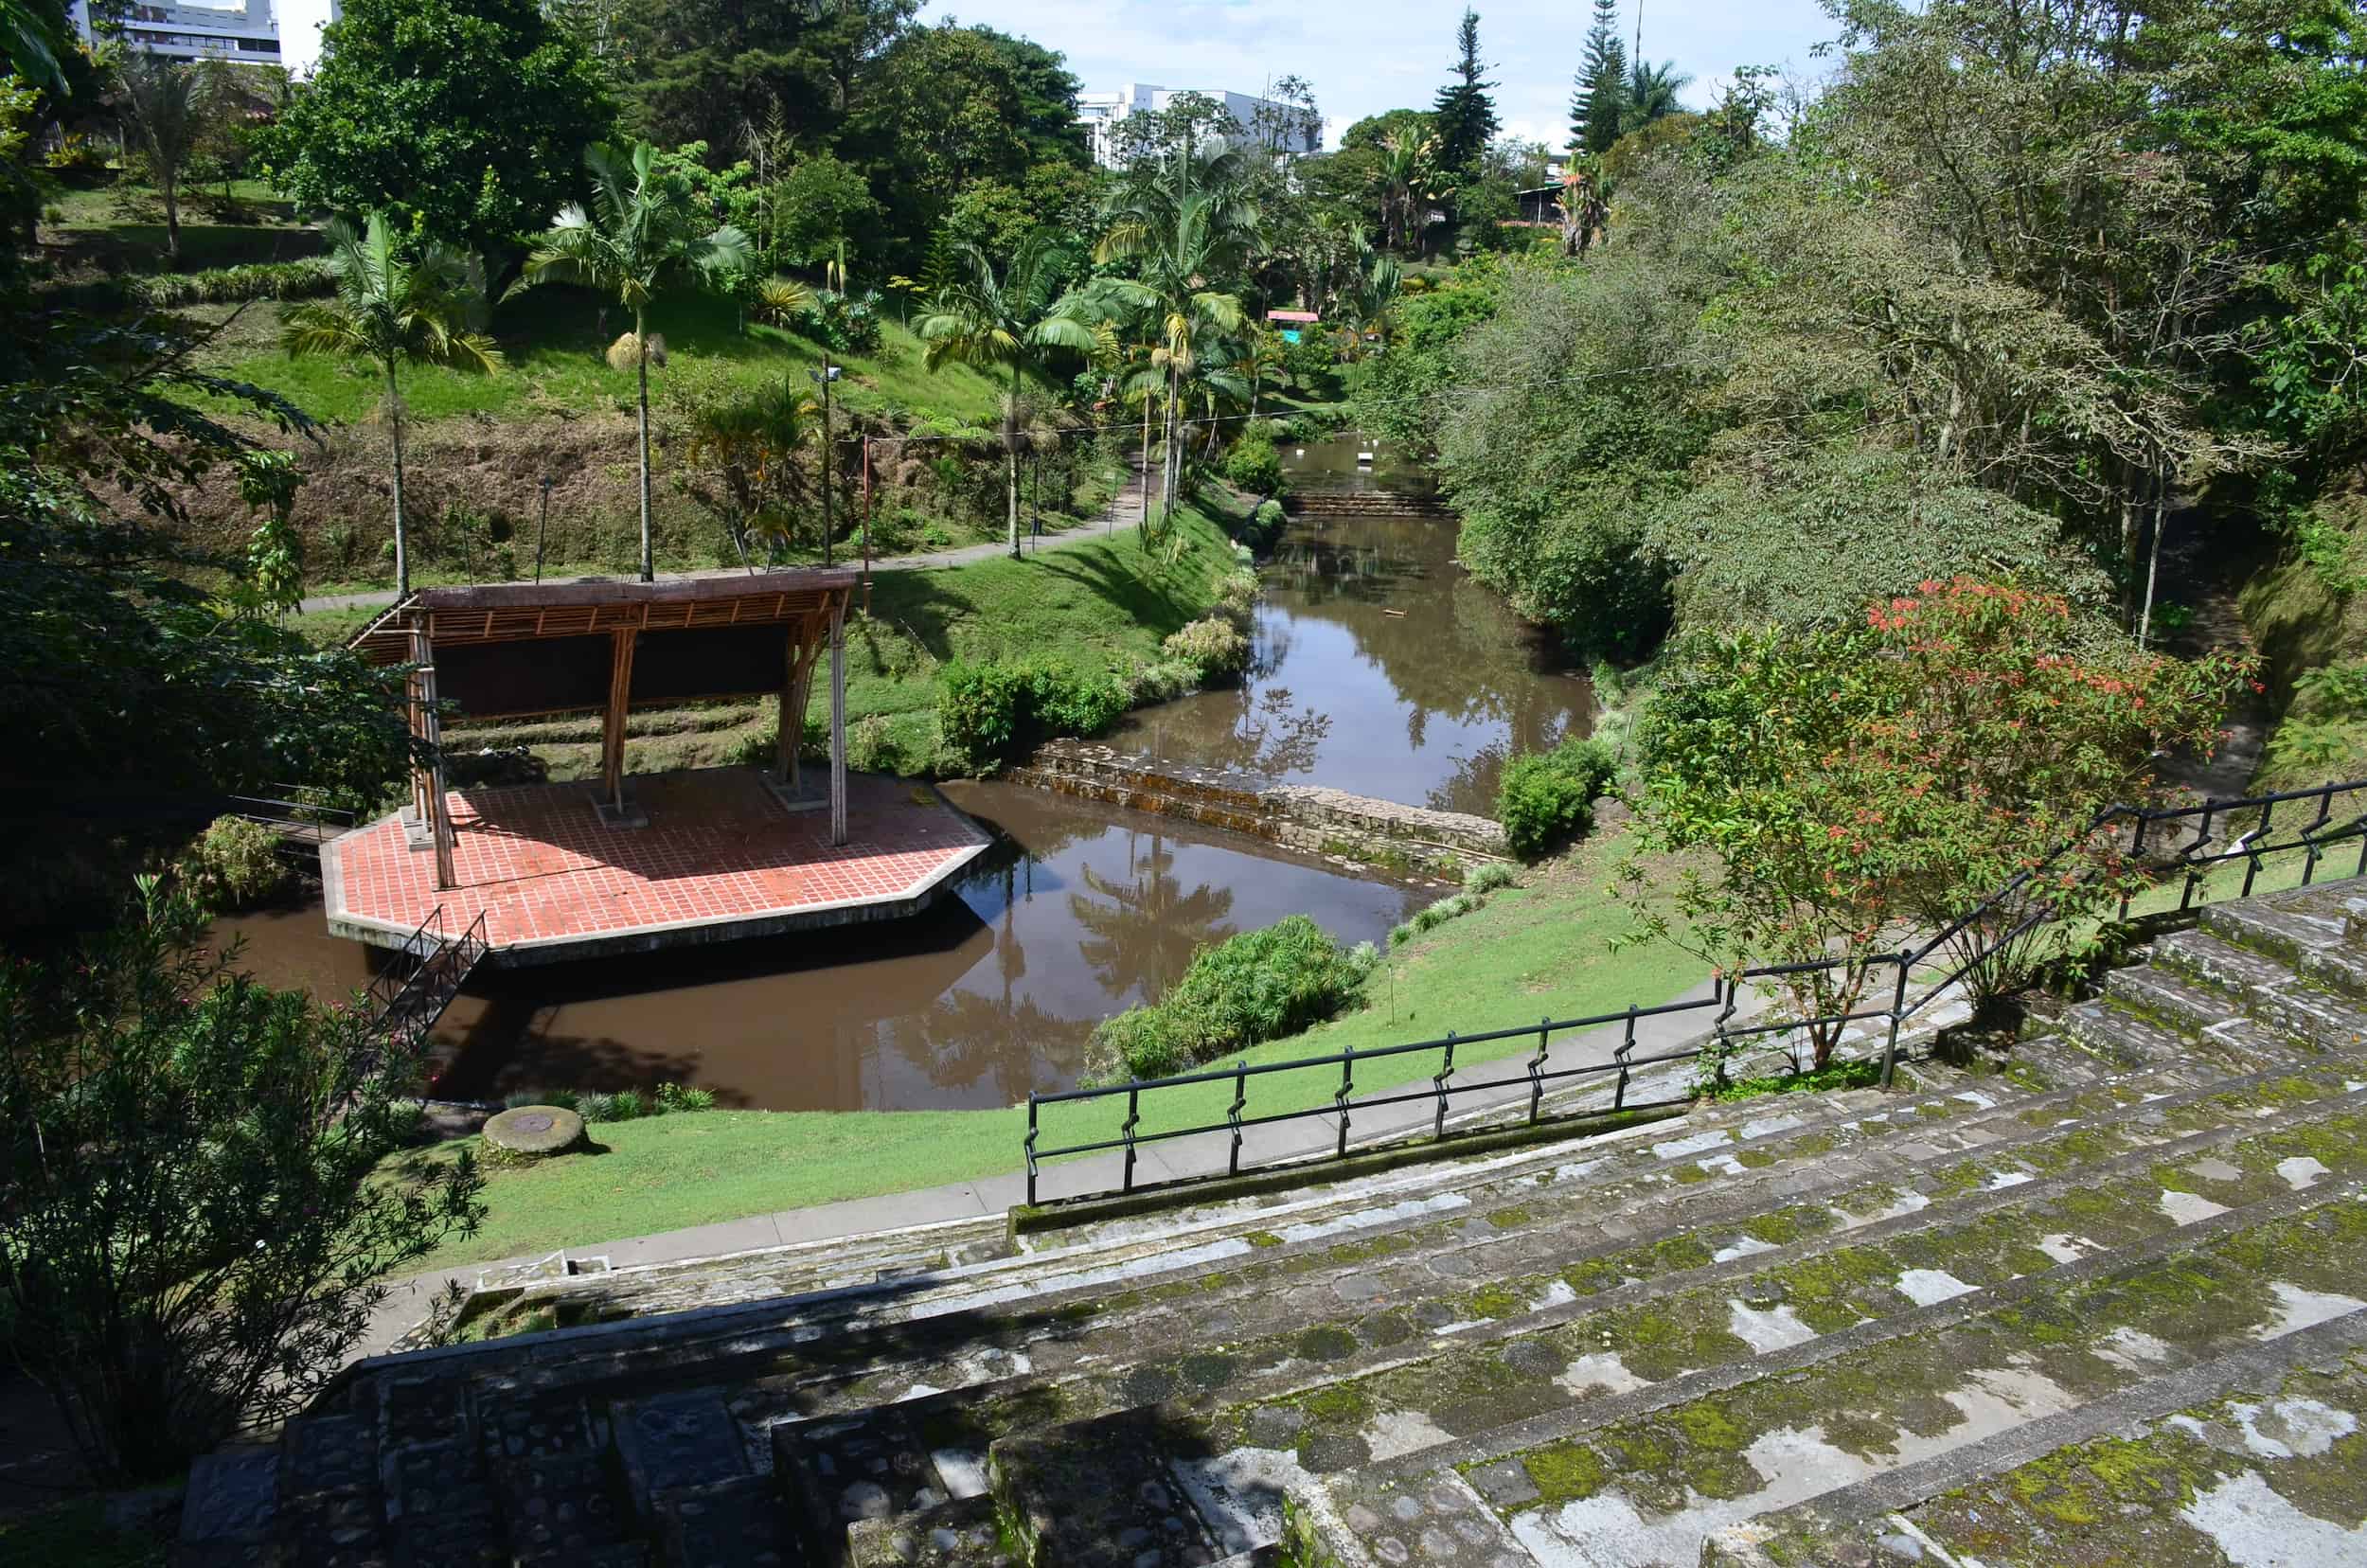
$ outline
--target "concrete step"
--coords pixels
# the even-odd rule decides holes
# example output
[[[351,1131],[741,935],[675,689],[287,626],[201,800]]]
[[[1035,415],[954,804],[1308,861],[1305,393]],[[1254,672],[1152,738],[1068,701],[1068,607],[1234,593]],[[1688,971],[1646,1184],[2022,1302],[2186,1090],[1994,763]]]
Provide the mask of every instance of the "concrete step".
[[[1023,1561],[1066,1568],[1200,1568],[1230,1554],[1170,1469],[1170,1461],[1193,1459],[1189,1435],[1168,1432],[1154,1406],[1004,1437],[992,1449],[991,1476],[998,1511],[1015,1535]],[[1273,1492],[1274,1536],[1279,1534],[1280,1491]]]
[[[2307,950],[2296,960],[2271,955],[2260,947],[2241,945],[2223,931],[2181,931],[2157,944],[2157,963],[2184,978],[2220,990],[2248,1014],[2301,1050],[2357,1055],[2367,1046],[2367,1001],[2346,990],[2329,988],[2323,981],[2346,974],[2357,959],[2346,946],[2332,945]],[[2239,935],[2252,927],[2230,925]]]
[[[1894,1319],[1761,1356],[1737,1377],[1700,1372],[1625,1398],[1610,1397],[1554,1434],[1514,1428],[1495,1442],[1460,1446],[1448,1454],[1537,1562],[1601,1568],[1695,1561],[1705,1535],[1806,1502],[1907,1464],[1936,1458],[2091,1405],[2136,1378],[2170,1376],[2316,1324],[2367,1313],[2367,1303],[2349,1293],[2367,1260],[2367,1208],[2354,1181],[2287,1194],[2200,1221],[2162,1244],[2117,1248],[2037,1281],[1935,1299]],[[1379,1559],[1339,1552],[1343,1564]]]
[[[845,1561],[852,1568],[1018,1568],[1019,1559],[1005,1545],[993,1498],[982,1495],[940,1504],[893,1519],[863,1521],[847,1528]]]
[[[2307,953],[2342,943],[2345,933],[2345,894],[2335,887],[2320,887],[2203,907],[2198,918],[2201,929],[2233,943],[2253,949],[2291,967],[2297,967]]]
[[[2292,1562],[2358,1560],[2366,1544],[2356,1506],[2327,1506],[2327,1499],[2357,1485],[2356,1444],[2340,1441],[2367,1422],[2367,1314],[2352,1313],[2097,1399],[2074,1410],[1858,1483],[1776,1514],[1715,1532],[1704,1544],[1703,1568],[1780,1568],[1788,1564],[1995,1560],[2001,1548],[2026,1561]]]

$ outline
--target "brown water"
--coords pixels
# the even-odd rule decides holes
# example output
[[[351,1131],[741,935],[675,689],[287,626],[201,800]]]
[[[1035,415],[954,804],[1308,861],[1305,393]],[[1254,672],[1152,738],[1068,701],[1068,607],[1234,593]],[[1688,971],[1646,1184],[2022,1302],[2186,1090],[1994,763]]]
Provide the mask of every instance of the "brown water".
[[[1456,523],[1444,517],[1309,518],[1293,519],[1261,574],[1265,589],[1255,612],[1253,665],[1239,687],[1203,692],[1129,716],[1110,743],[1168,759],[1318,784],[1409,804],[1492,816],[1499,773],[1508,755],[1586,733],[1593,714],[1591,682],[1573,668],[1553,636],[1524,620],[1454,561]],[[1333,480],[1358,449],[1354,437],[1308,447]],[[1409,476],[1383,468],[1386,489],[1411,489]]]
[[[1215,831],[997,783],[950,784],[947,794],[996,832],[996,845],[934,909],[911,920],[588,963],[479,973],[436,1031],[444,1060],[437,1094],[485,1101],[541,1088],[644,1089],[670,1080],[712,1088],[724,1104],[774,1110],[973,1108],[1003,1106],[1076,1082],[1092,1025],[1106,1015],[1165,993],[1200,944],[1305,912],[1344,941],[1377,940],[1429,895],[1291,858]],[[245,965],[266,982],[340,998],[369,981],[375,952],[328,935],[318,902],[224,920],[223,933],[246,938]]]

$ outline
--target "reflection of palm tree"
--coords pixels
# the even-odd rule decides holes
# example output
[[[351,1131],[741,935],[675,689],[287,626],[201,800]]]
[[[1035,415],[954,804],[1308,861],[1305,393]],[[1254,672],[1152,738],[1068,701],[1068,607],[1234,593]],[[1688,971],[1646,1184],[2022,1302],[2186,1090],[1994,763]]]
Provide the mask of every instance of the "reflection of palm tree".
[[[1087,865],[1081,873],[1085,885],[1106,904],[1072,893],[1068,901],[1071,915],[1091,937],[1080,945],[1080,953],[1113,998],[1139,985],[1145,996],[1154,1001],[1177,983],[1197,949],[1233,934],[1224,922],[1234,902],[1232,891],[1203,884],[1186,893],[1172,873],[1175,857],[1153,833],[1148,854],[1138,854],[1130,842],[1130,882],[1105,878]]]
[[[936,1088],[956,1090],[990,1080],[997,1103],[1008,1104],[1023,1100],[1031,1090],[1053,1090],[1072,1085],[1081,1071],[1091,1024],[1058,1018],[1025,998],[1015,1002],[955,988],[936,999],[925,1012],[890,1021],[884,1026],[894,1048]]]

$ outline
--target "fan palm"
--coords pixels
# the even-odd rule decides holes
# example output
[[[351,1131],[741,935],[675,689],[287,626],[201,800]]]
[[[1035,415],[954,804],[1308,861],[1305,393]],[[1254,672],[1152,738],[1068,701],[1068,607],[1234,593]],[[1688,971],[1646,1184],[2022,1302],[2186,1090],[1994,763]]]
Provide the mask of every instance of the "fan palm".
[[[433,364],[489,373],[499,370],[503,358],[489,337],[473,328],[481,321],[487,297],[482,265],[475,256],[431,241],[407,248],[397,243],[383,213],[372,211],[359,230],[341,217],[327,224],[328,262],[336,289],[329,297],[291,307],[285,317],[282,344],[292,355],[318,354],[369,359],[383,374],[392,438],[394,537],[398,594],[408,595],[410,584],[403,489],[403,424],[398,375],[401,364]]]
[[[1045,230],[1026,234],[999,278],[987,254],[968,241],[953,247],[952,268],[917,330],[925,346],[924,366],[933,372],[950,362],[983,369],[1007,367],[1009,381],[1001,407],[1002,442],[1006,454],[1008,545],[1014,558],[1020,555],[1017,456],[1025,437],[1028,410],[1022,394],[1022,372],[1047,347],[1065,347],[1089,355],[1097,349],[1095,331],[1061,292],[1074,257]]]
[[[1677,112],[1681,108],[1680,94],[1693,78],[1678,71],[1672,60],[1655,66],[1639,59],[1630,68],[1621,117],[1622,132],[1632,132]]]
[[[1171,524],[1181,467],[1181,451],[1175,427],[1184,385],[1197,371],[1205,340],[1240,334],[1247,314],[1240,298],[1219,282],[1237,277],[1259,233],[1259,214],[1235,176],[1234,153],[1203,158],[1180,153],[1153,179],[1125,189],[1105,214],[1105,231],[1095,250],[1095,260],[1131,263],[1136,276],[1098,278],[1086,297],[1099,309],[1134,312],[1150,317],[1154,345],[1149,363],[1166,381],[1166,410],[1163,518]]]
[[[710,276],[745,271],[752,251],[745,234],[728,224],[707,230],[687,182],[679,172],[658,167],[656,148],[641,141],[628,153],[596,143],[583,155],[594,189],[592,210],[571,203],[553,217],[510,293],[550,281],[576,283],[610,294],[632,313],[634,325],[631,353],[637,380],[641,579],[653,579],[648,311],[665,284],[681,276]]]
[[[147,156],[150,173],[163,206],[166,223],[166,250],[169,262],[177,268],[181,256],[178,195],[182,175],[202,135],[205,110],[198,70],[142,49],[130,52],[119,64],[116,100],[126,128]]]

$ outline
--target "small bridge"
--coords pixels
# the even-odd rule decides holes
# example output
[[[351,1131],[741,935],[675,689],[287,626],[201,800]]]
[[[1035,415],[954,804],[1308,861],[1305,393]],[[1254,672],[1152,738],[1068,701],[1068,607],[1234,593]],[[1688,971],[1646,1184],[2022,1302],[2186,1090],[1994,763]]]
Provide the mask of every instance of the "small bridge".
[[[372,1010],[372,1032],[390,1045],[412,1051],[423,1044],[430,1031],[489,950],[483,910],[456,935],[448,931],[443,905],[438,905],[395,950],[394,955],[366,991]]]
[[[323,793],[304,786],[267,785],[275,793],[269,796],[230,795],[229,815],[268,828],[277,835],[277,852],[309,867],[317,865],[321,847],[354,826],[354,811],[329,804]]]

